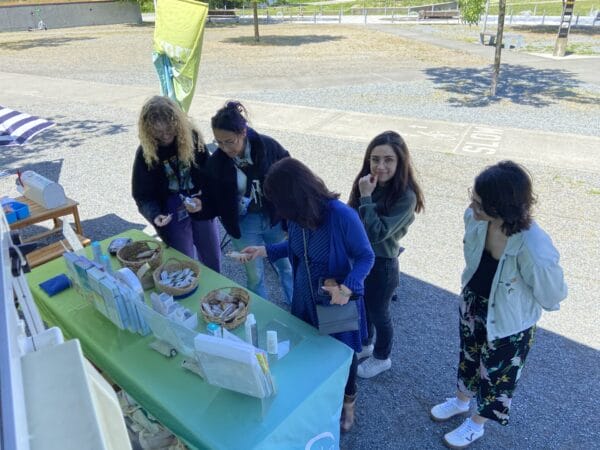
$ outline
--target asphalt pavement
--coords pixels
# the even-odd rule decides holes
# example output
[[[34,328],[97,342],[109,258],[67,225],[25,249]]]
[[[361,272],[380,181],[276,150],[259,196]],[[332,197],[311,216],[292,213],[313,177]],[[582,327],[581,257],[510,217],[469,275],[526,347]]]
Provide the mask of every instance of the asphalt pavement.
[[[516,449],[600,449],[600,343],[598,302],[600,287],[600,138],[596,133],[560,133],[522,128],[517,114],[511,126],[498,126],[492,117],[479,121],[429,120],[420,117],[364,112],[358,96],[355,107],[339,109],[325,101],[318,107],[294,102],[294,89],[289,89],[287,102],[260,100],[268,76],[260,80],[247,79],[243,87],[224,78],[216,89],[197,92],[190,112],[210,141],[209,118],[224,101],[244,90],[249,96],[240,98],[251,112],[255,129],[274,136],[296,157],[305,162],[346,199],[368,140],[382,130],[397,129],[407,140],[426,198],[426,212],[418,216],[402,244],[408,249],[399,260],[402,273],[397,302],[392,304],[395,332],[392,369],[372,379],[359,381],[358,425],[342,439],[342,449],[405,449],[442,448],[441,436],[460,423],[459,419],[440,425],[428,419],[429,407],[453,394],[458,356],[457,296],[462,265],[462,214],[468,203],[467,189],[481,168],[508,157],[526,165],[532,173],[537,196],[536,219],[550,234],[561,254],[570,294],[560,311],[543,316],[511,410],[509,426],[487,425],[485,435],[473,448]],[[11,72],[10,67],[0,68],[0,104],[55,120],[58,125],[22,148],[4,148],[0,154],[0,167],[9,171],[26,166],[62,183],[67,194],[79,201],[84,233],[92,239],[103,239],[130,228],[151,230],[137,211],[129,194],[131,166],[137,142],[136,117],[143,100],[156,93],[157,87],[135,82],[135,69],[124,66],[125,75],[117,72],[112,82],[77,79],[54,75],[51,67],[33,71]],[[504,60],[532,68],[564,67],[565,62],[524,55],[513,56],[506,51]],[[576,77],[600,90],[599,71],[590,70],[587,63],[570,60],[568,70]],[[354,89],[369,89],[373,81],[370,73],[352,73]],[[225,260],[222,273],[243,284],[245,278],[239,267]],[[273,272],[266,273],[270,299],[277,302],[282,295]],[[298,73],[317,87],[322,83],[317,72],[298,67]],[[15,196],[13,177],[0,178],[0,192]],[[347,85],[347,74],[340,67],[339,84]],[[599,104],[585,105],[598,118]],[[327,77],[327,88],[337,85],[335,77]],[[441,100],[436,108],[452,108]],[[388,28],[372,32],[397,32]],[[482,49],[471,45],[471,50],[478,53]],[[400,73],[394,83],[402,83]],[[202,67],[205,74],[213,67]]]

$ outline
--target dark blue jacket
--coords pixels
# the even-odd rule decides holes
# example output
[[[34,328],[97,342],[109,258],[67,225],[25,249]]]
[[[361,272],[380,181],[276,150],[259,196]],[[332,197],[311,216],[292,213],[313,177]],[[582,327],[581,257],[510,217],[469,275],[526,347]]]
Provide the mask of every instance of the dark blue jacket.
[[[166,214],[167,199],[170,194],[168,187],[168,181],[162,161],[157,162],[154,166],[149,167],[144,160],[142,146],[140,145],[135,154],[132,173],[132,195],[140,212],[155,228],[160,237],[162,229],[155,226],[153,220],[158,214]],[[209,153],[199,142],[198,135],[194,132],[194,164],[190,169],[190,173],[195,192],[201,189],[204,193],[206,183],[205,168]],[[202,211],[190,215],[193,219],[200,220],[207,218]],[[204,195],[200,198],[204,205],[205,201]],[[177,152],[176,143],[172,151]]]
[[[203,205],[204,213],[212,217],[220,217],[221,222],[228,234],[234,238],[239,239],[241,235],[239,224],[238,199],[237,172],[233,160],[219,148],[207,160],[206,171],[209,178],[206,206]],[[291,155],[275,140],[268,136],[256,133],[253,129],[248,128],[247,137],[250,143],[252,163],[257,165],[259,170],[259,178],[262,185],[266,174],[271,166],[279,160]],[[278,223],[274,207],[268,200],[264,199],[263,204],[271,219],[272,226]]]

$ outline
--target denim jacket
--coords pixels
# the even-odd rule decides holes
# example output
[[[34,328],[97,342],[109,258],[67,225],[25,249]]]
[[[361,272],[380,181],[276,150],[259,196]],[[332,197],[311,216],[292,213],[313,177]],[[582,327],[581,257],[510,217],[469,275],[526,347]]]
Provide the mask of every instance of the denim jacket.
[[[567,297],[567,287],[564,281],[563,271],[559,264],[559,254],[547,233],[534,222],[528,230],[524,230],[509,237],[504,252],[501,257],[493,281],[488,305],[487,326],[488,341],[494,340],[518,333],[534,325],[540,318],[542,309],[550,311],[559,309],[559,303]],[[464,245],[464,253],[466,265],[462,275],[462,283],[463,289],[477,270],[485,245],[488,222],[475,220],[472,210],[468,208],[464,215],[465,226]]]

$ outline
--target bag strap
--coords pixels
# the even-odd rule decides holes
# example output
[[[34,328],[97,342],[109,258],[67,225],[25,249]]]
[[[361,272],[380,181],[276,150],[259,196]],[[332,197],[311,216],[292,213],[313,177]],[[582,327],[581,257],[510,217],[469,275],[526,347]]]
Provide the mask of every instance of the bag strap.
[[[310,288],[311,294],[311,298],[314,304],[316,305],[316,304],[313,287],[312,284],[312,280],[308,259],[308,250],[306,234],[306,229],[302,228],[303,241],[304,245],[304,258],[306,266],[308,278],[308,283]]]

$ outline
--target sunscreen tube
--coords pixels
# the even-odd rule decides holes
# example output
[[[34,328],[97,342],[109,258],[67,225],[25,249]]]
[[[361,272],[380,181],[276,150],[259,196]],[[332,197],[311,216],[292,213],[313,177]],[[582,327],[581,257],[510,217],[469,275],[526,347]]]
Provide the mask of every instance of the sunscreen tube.
[[[258,348],[258,342],[257,327],[255,318],[254,314],[248,314],[248,315],[245,321],[245,338],[246,342]]]
[[[272,330],[268,330],[266,333],[267,349],[268,354],[273,354],[277,355],[278,351],[278,343],[277,332]]]

